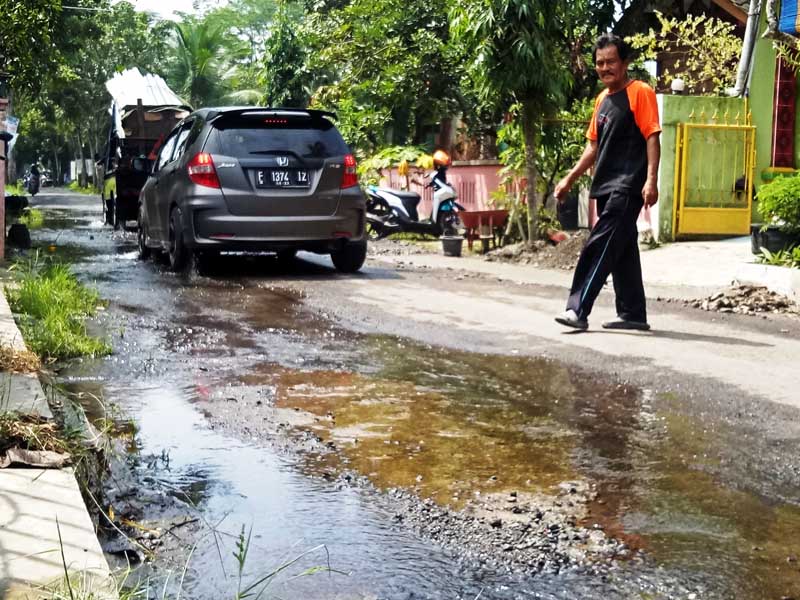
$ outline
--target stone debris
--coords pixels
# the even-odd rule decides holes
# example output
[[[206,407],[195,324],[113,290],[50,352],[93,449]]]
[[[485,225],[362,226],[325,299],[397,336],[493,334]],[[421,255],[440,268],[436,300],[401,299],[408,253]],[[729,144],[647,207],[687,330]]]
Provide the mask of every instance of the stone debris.
[[[789,298],[769,290],[765,287],[752,285],[738,285],[726,290],[718,292],[706,298],[684,301],[684,305],[703,310],[724,313],[751,315],[782,314],[800,315],[800,306]]]
[[[368,253],[372,256],[404,256],[428,254],[435,253],[432,247],[427,247],[421,242],[415,242],[404,240],[397,240],[388,238],[377,240],[370,240],[368,244]],[[433,246],[428,243],[427,246]]]
[[[574,269],[581,251],[589,235],[589,230],[580,230],[566,234],[567,238],[556,245],[548,241],[542,240],[535,241],[531,247],[523,243],[511,244],[488,252],[485,256],[485,260],[492,262],[508,262],[520,264],[529,264],[535,267],[569,270]]]

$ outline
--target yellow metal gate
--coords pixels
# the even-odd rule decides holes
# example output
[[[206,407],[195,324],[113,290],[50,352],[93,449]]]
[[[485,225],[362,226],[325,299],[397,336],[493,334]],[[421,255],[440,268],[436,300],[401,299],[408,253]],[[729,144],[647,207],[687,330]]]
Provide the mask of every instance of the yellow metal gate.
[[[679,123],[677,127],[674,199],[673,208],[673,236],[728,234],[748,234],[750,229],[755,159],[755,127],[750,124],[748,118],[746,124],[690,123]]]

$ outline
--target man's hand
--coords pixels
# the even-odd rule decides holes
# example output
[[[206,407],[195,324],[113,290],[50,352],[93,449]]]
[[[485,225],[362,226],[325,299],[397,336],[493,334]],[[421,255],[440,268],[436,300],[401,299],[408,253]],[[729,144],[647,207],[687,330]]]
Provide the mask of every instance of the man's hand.
[[[554,196],[560,205],[566,199],[566,195],[572,187],[572,182],[568,175],[559,181],[554,190]]]
[[[648,179],[645,184],[642,190],[642,196],[644,200],[644,206],[647,207],[653,206],[658,200],[658,190],[656,182],[652,181]]]

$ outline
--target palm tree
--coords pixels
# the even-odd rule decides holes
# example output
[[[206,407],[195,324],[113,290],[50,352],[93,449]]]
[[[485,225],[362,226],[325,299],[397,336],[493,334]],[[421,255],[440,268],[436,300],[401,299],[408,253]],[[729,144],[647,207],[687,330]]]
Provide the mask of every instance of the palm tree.
[[[173,25],[175,35],[172,60],[169,65],[167,77],[183,97],[195,108],[215,104],[222,99],[226,92],[224,84],[228,69],[225,53],[228,42],[225,29],[219,24],[205,20],[189,19]]]

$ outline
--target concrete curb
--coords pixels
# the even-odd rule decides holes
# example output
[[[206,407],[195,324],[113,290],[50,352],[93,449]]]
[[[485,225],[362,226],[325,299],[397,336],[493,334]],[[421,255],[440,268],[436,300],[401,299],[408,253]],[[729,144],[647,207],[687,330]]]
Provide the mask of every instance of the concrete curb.
[[[94,597],[111,600],[117,598],[114,581],[95,532],[93,523],[82,497],[73,469],[0,468],[0,598],[7,600],[29,600],[50,598],[53,594],[45,594],[40,588],[64,580],[64,564],[80,582],[78,593],[93,591]],[[5,394],[0,402],[0,410],[53,418],[37,375],[22,375],[3,373]],[[23,338],[15,323],[3,291],[0,295],[0,342],[19,350],[25,349]]]

